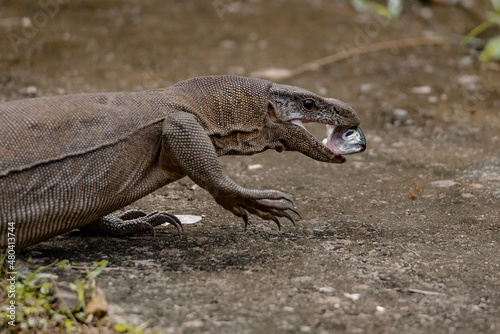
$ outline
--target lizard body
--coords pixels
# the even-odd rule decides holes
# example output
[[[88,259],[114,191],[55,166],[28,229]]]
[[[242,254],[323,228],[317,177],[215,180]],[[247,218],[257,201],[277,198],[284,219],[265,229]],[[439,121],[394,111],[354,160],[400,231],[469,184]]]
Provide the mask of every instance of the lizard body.
[[[229,154],[251,155],[268,149],[298,151],[320,161],[329,162],[344,162],[344,157],[326,147],[301,126],[302,122],[316,122],[345,127],[357,127],[360,120],[353,110],[341,101],[323,98],[297,87],[275,84],[264,80],[231,76],[195,77],[164,89],[135,92],[81,94],[37,98],[7,102],[0,106],[0,248],[6,248],[8,223],[16,223],[16,248],[20,249],[77,228],[121,234],[127,234],[148,230],[154,233],[153,226],[169,221],[179,229],[180,223],[175,216],[164,213],[145,214],[141,212],[130,212],[121,217],[106,216],[169,183],[187,176],[210,193],[220,205],[247,221],[247,212],[280,223],[276,217],[291,218],[287,210],[295,211],[288,195],[275,191],[245,189],[224,175],[216,157]]]

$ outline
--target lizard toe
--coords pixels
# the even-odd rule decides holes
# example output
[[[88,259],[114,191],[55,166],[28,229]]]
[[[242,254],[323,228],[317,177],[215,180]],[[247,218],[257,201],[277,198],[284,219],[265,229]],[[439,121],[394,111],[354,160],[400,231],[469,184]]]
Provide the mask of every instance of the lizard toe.
[[[234,206],[236,207],[226,208],[226,209],[230,211],[235,215],[239,217],[243,218],[245,224],[244,227],[246,229],[248,225],[248,215],[247,211],[240,206]]]
[[[292,206],[287,209],[291,211],[294,213],[301,219],[302,219],[302,218],[299,212]]]
[[[150,224],[146,222],[144,222],[143,225],[144,227],[152,236],[154,239],[156,236],[156,232],[153,226]]]
[[[296,226],[294,219],[285,211],[286,212],[283,212],[284,217],[291,221],[294,226]]]
[[[179,219],[174,215],[170,214],[166,212],[162,212],[154,211],[142,219],[147,222],[154,226],[163,225],[161,224],[168,223],[172,225],[177,229],[179,235],[182,229],[183,232],[183,226]]]
[[[120,215],[119,215],[116,217],[122,220],[130,220],[146,216],[147,214],[144,212],[140,210],[129,210],[124,213]]]
[[[133,210],[132,212],[129,211],[119,216],[115,216],[111,215],[105,216],[100,219],[80,228],[82,230],[94,234],[105,234],[117,236],[123,236],[132,235],[145,232],[149,232],[154,238],[156,234],[154,227],[165,223],[169,223],[176,227],[179,234],[182,227],[180,220],[174,215],[163,212],[156,211],[144,216],[142,211]]]
[[[271,220],[275,222],[278,227],[279,230],[281,230],[281,224],[278,218],[276,217],[283,217],[285,216],[282,211],[270,209],[266,211],[262,211],[258,209],[254,208],[249,208],[248,211],[253,214],[265,220]]]
[[[263,213],[262,216],[262,218],[267,220],[271,220],[275,222],[277,226],[279,231],[281,231],[281,224],[278,218],[275,216],[269,213]]]
[[[291,196],[286,193],[279,191],[270,190],[268,191],[257,192],[257,194],[255,194],[255,199],[261,200],[265,199],[276,200],[284,200],[292,204],[293,206],[293,201],[291,197]]]
[[[219,204],[237,216],[242,217],[245,223],[245,230],[248,225],[248,213],[255,215],[263,219],[274,221],[281,231],[281,224],[278,217],[284,217],[289,220],[295,225],[295,221],[287,211],[290,211],[300,216],[293,204],[291,197],[287,194],[279,191],[269,190],[260,191],[258,190],[244,190],[238,197],[233,194],[230,196],[221,196],[216,199]]]

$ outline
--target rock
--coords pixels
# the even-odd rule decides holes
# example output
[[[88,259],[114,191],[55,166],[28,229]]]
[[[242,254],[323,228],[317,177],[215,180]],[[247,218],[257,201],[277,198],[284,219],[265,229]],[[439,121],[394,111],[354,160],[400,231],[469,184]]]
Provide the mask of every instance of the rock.
[[[440,188],[446,188],[454,186],[459,184],[459,183],[452,180],[440,180],[438,181],[434,181],[429,183],[430,186],[432,186]]]
[[[37,93],[37,87],[33,86],[28,86],[23,88],[22,88],[19,90],[21,94],[29,96],[35,96]]]
[[[419,94],[423,95],[428,94],[432,92],[432,90],[431,86],[427,86],[422,86],[410,88],[412,89],[410,91],[415,94]]]
[[[397,119],[403,120],[407,118],[409,113],[408,112],[406,109],[399,108],[395,108],[392,112],[393,116]]]
[[[372,83],[364,83],[360,85],[360,89],[362,93],[366,93],[370,91],[374,88],[375,85]]]
[[[307,333],[311,332],[311,327],[309,326],[301,326],[300,328],[300,332],[303,333]]]
[[[479,77],[475,75],[462,75],[457,78],[457,82],[462,85],[464,85],[464,86],[476,83],[480,82],[479,81]]]
[[[360,294],[356,293],[350,294],[352,293],[344,293],[344,295],[345,297],[350,299],[354,301],[356,301],[360,298]]]
[[[259,164],[251,164],[253,165],[248,165],[248,169],[251,170],[259,169],[263,167],[263,165]]]
[[[330,294],[334,292],[336,290],[332,287],[322,287],[318,289],[320,293]]]
[[[329,296],[324,298],[321,300],[325,303],[330,304],[335,306],[336,305],[340,305],[342,301],[340,297],[334,296]]]
[[[203,326],[203,321],[197,319],[195,320],[188,321],[183,323],[183,326],[189,328],[199,328]]]

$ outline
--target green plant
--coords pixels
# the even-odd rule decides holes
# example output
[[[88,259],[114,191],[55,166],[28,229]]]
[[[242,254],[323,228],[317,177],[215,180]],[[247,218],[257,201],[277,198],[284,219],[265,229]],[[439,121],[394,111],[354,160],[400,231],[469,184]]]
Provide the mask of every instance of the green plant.
[[[486,11],[486,21],[480,24],[470,31],[464,39],[463,38],[462,44],[468,44],[470,40],[478,35],[487,29],[495,25],[500,26],[500,0],[491,0],[493,8],[493,11]],[[480,55],[480,60],[485,63],[491,60],[500,61],[500,35],[489,39],[484,49]]]
[[[16,269],[17,275],[14,280],[7,270],[1,269],[0,294],[0,328],[5,328],[8,333],[52,332],[79,333],[90,327],[98,327],[102,333],[127,333],[142,334],[142,329],[120,324],[112,325],[105,312],[100,308],[92,305],[102,303],[107,307],[104,293],[97,288],[95,279],[106,267],[107,261],[94,262],[90,269],[70,263],[68,260],[54,262],[48,265],[40,267],[28,275],[23,275]],[[53,267],[60,271],[70,268],[86,271],[86,275],[81,279],[77,279],[69,285],[70,294],[76,295],[76,302],[69,306],[61,294],[60,286],[56,281],[58,277],[56,274],[44,272]],[[0,267],[5,269],[6,261],[5,252],[1,251],[0,256]],[[15,304],[15,317],[11,314],[12,304]]]
[[[398,18],[401,13],[403,7],[402,0],[387,0],[387,6],[385,6],[370,0],[350,0],[351,3],[356,10],[361,11],[366,11],[370,10],[380,15],[392,20]]]

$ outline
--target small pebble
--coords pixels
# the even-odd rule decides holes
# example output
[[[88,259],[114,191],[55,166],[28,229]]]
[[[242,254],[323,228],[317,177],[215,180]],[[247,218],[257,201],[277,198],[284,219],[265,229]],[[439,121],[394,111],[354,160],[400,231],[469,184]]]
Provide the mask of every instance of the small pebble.
[[[345,297],[350,299],[354,301],[356,301],[360,298],[360,294],[354,293],[353,294],[349,293],[344,293],[344,295]]]
[[[189,328],[199,328],[203,326],[203,321],[199,320],[190,320],[192,321],[188,321],[184,323],[183,322],[183,326]]]
[[[406,109],[396,108],[392,111],[394,117],[398,119],[403,119],[407,118],[409,113],[408,112]]]
[[[440,188],[446,188],[454,186],[458,184],[460,184],[459,183],[452,180],[441,180],[437,181],[434,181],[429,183],[429,185],[434,186]]]
[[[248,169],[251,170],[259,169],[263,167],[263,165],[259,164],[251,164],[253,165],[248,165]]]
[[[411,88],[411,92],[415,94],[422,94],[422,95],[431,93],[432,89],[430,86],[418,86],[420,87],[415,87]]]
[[[336,290],[332,287],[321,287],[320,289],[319,287],[319,292],[322,293],[332,293]]]
[[[311,332],[311,327],[309,326],[301,326],[300,328],[300,332],[303,333],[307,333]]]
[[[360,89],[362,93],[366,93],[370,91],[374,88],[374,84],[372,83],[364,83],[360,85]]]

